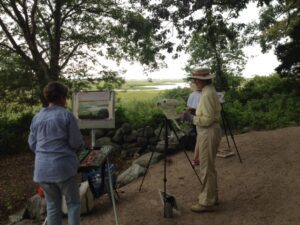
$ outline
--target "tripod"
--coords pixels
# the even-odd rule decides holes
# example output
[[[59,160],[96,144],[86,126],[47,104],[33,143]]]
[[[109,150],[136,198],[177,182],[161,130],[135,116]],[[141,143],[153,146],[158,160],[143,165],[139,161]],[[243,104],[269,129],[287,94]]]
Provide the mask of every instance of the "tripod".
[[[235,140],[230,127],[227,119],[226,116],[223,106],[223,103],[221,103],[221,116],[224,127],[224,130],[228,146],[229,150],[231,148],[230,145],[228,137],[227,130],[228,128],[229,133],[235,147],[235,149],[237,153],[240,163],[242,163],[242,160],[237,147]]]
[[[168,207],[173,204],[172,203],[173,199],[168,198],[166,187],[167,181],[167,177],[166,170],[167,160],[168,140],[168,129],[169,129],[174,132],[175,135],[179,143],[179,138],[176,132],[176,131],[172,125],[171,120],[164,116],[164,122],[161,126],[157,139],[157,141],[159,140],[162,130],[165,126],[164,141],[164,175],[163,179],[164,185],[164,191],[163,195],[164,203],[164,216],[165,218],[170,217],[172,217],[168,215]],[[146,170],[139,188],[139,191],[141,191],[142,186],[147,173],[154,153],[154,150],[152,150],[152,153],[149,160],[147,165]],[[185,149],[183,149],[186,157],[189,162],[189,163],[197,177],[201,185],[202,185],[200,178],[197,173],[189,158]]]

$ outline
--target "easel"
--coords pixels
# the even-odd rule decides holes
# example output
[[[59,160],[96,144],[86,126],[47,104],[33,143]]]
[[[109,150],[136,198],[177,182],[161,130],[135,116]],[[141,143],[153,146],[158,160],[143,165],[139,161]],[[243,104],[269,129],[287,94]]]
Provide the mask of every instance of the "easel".
[[[78,120],[79,126],[82,129],[91,129],[91,150],[95,150],[95,144],[96,140],[95,133],[95,129],[102,128],[115,128],[115,115],[114,102],[115,96],[114,92],[110,91],[81,91],[73,94],[73,113]],[[105,173],[105,165],[107,166],[108,176],[109,189],[111,200],[113,207],[114,214],[115,220],[116,225],[119,225],[116,207],[114,192],[112,181],[112,175],[110,169],[110,163],[109,159],[108,154],[103,158],[103,162],[99,162],[98,168],[103,165],[104,169],[102,174]],[[82,108],[88,108],[92,106],[97,106],[99,111],[104,108],[108,111],[107,117],[95,117],[91,111],[87,110],[88,112],[92,114],[92,117],[81,117],[85,115],[80,115],[80,106],[85,106]],[[99,151],[108,152],[106,151],[112,150],[112,146],[103,146]],[[104,178],[101,182],[105,182],[105,174]],[[88,102],[88,104],[84,103]]]
[[[240,163],[242,163],[242,160],[237,147],[233,134],[228,121],[226,117],[226,116],[223,105],[224,105],[225,101],[224,97],[225,93],[226,92],[217,92],[219,100],[221,107],[221,117],[224,128],[224,130],[228,147],[229,151],[231,148],[228,137],[227,130],[229,131],[230,136],[235,148],[237,154],[239,159]]]
[[[176,132],[176,131],[172,125],[171,120],[164,116],[164,121],[161,126],[157,139],[157,142],[159,139],[163,128],[165,128],[164,139],[164,175],[163,179],[164,185],[163,193],[164,211],[164,217],[167,218],[171,218],[172,216],[172,209],[174,206],[173,204],[174,200],[168,197],[166,183],[167,185],[167,177],[166,170],[167,160],[168,140],[168,129],[169,129],[174,132],[174,133],[179,143],[179,138]],[[139,191],[141,191],[142,186],[147,173],[149,169],[150,165],[154,153],[153,149],[152,152],[146,168],[146,170],[139,188]],[[188,156],[184,148],[184,152],[187,159],[199,181],[202,186],[202,184],[200,178],[197,173]]]
[[[237,154],[239,159],[240,163],[242,163],[242,160],[237,147],[233,134],[226,118],[225,112],[224,111],[223,104],[221,104],[221,116],[224,127],[224,130],[227,142],[228,148],[231,149],[231,148],[228,137],[227,130],[228,129],[230,136],[232,140]]]
[[[116,225],[119,225],[118,217],[116,207],[115,198],[114,193],[115,191],[113,187],[112,179],[112,175],[110,169],[110,164],[108,155],[107,155],[104,161],[102,166],[105,168],[105,164],[106,165],[108,173],[109,191],[109,193],[113,207],[114,216]],[[95,148],[95,131],[93,128],[91,131],[91,139],[92,143],[91,150],[94,150]],[[108,148],[113,148],[110,146],[104,146],[98,151],[102,151],[109,150]],[[102,181],[103,182],[105,182],[105,176],[104,174]],[[102,170],[105,174],[105,169],[104,171]],[[105,183],[104,184],[105,186]]]

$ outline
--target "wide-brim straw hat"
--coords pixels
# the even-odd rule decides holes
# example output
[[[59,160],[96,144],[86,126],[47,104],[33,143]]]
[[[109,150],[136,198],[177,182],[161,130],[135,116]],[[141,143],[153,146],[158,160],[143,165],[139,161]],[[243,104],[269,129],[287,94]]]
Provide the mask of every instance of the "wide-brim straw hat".
[[[211,79],[215,77],[215,75],[211,74],[209,69],[205,68],[199,68],[194,70],[193,70],[191,74],[188,78],[189,79],[194,79],[207,80]]]

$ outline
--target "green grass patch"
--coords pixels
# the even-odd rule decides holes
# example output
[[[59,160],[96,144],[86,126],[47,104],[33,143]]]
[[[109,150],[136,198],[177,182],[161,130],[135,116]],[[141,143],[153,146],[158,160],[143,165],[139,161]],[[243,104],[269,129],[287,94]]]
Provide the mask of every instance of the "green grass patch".
[[[122,104],[125,104],[129,102],[136,101],[141,101],[157,99],[161,92],[162,91],[152,90],[142,90],[140,91],[120,91],[116,92],[116,102],[118,103],[122,102]]]
[[[125,90],[132,89],[130,90],[141,89],[146,89],[148,88],[144,86],[151,86],[162,85],[166,85],[178,83],[183,82],[183,80],[179,79],[175,80],[176,79],[172,80],[153,80],[149,81],[145,80],[127,80],[124,85],[123,84],[121,90]]]

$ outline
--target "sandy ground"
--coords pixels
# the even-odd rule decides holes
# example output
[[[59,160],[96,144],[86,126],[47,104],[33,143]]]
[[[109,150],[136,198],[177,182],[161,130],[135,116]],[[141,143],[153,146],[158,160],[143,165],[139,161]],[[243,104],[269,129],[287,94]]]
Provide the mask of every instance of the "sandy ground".
[[[120,225],[300,225],[300,127],[291,127],[269,131],[252,132],[233,136],[236,142],[243,161],[242,165],[236,156],[228,158],[217,158],[217,163],[220,204],[216,212],[198,214],[190,211],[190,207],[197,202],[197,197],[201,187],[197,178],[184,153],[180,152],[167,157],[167,191],[176,196],[179,213],[174,212],[174,218],[163,218],[163,207],[157,190],[163,189],[163,181],[164,167],[162,161],[150,167],[140,192],[138,190],[141,183],[141,178],[118,190],[120,197],[117,207],[118,220]],[[82,217],[81,225],[116,225],[111,200],[105,195],[96,200],[95,207],[92,212]],[[224,136],[220,148],[226,148],[227,144]],[[187,152],[188,156],[192,158],[192,152]]]
[[[236,156],[228,158],[217,158],[217,163],[220,204],[216,212],[198,214],[190,211],[190,206],[196,203],[197,197],[201,187],[183,151],[168,157],[167,172],[167,191],[176,196],[179,209],[179,213],[174,212],[174,218],[163,218],[163,207],[157,190],[163,189],[163,175],[164,171],[163,160],[149,169],[140,192],[138,190],[141,183],[141,178],[125,187],[119,189],[120,200],[117,204],[117,211],[119,224],[126,225],[242,225],[300,225],[300,126],[269,131],[252,132],[234,136],[239,151],[243,161],[242,165]],[[116,224],[112,206],[108,196],[103,196],[97,199],[94,211],[82,218],[82,225],[104,224],[109,225]],[[227,148],[227,142],[223,137],[220,148]],[[187,152],[191,159],[193,153]]]

